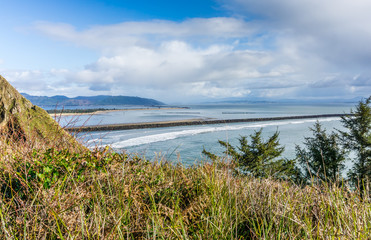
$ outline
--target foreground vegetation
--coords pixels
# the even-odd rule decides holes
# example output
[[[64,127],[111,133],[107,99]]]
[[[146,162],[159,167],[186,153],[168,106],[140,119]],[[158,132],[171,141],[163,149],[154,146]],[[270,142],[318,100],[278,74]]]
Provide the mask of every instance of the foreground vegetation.
[[[318,120],[311,129],[313,137],[305,137],[304,148],[296,145],[296,159],[282,159],[280,155],[284,152],[284,148],[279,144],[279,132],[277,131],[270,137],[266,141],[261,137],[263,129],[256,131],[248,137],[243,135],[239,139],[239,146],[235,147],[226,142],[219,140],[219,144],[225,148],[225,156],[229,157],[237,166],[234,170],[240,174],[246,175],[259,178],[272,178],[278,180],[290,180],[298,185],[319,184],[325,184],[329,185],[338,184],[346,184],[350,186],[354,189],[359,189],[361,198],[365,200],[371,200],[367,197],[371,194],[371,95],[369,98],[359,102],[355,110],[351,110],[351,114],[341,117],[341,121],[346,131],[337,130],[329,134],[322,127]],[[204,149],[203,154],[212,160],[219,160],[223,157],[214,154]],[[345,161],[353,162],[353,167],[345,174],[349,177],[344,178]],[[351,153],[355,157],[350,157]]]
[[[151,163],[140,157],[115,153],[106,148],[94,152],[74,153],[67,150],[33,150],[2,156],[0,171],[0,239],[164,239],[367,239],[371,234],[371,203],[361,199],[358,190],[350,191],[346,186],[314,185],[302,188],[288,181],[280,181],[233,174],[234,167],[231,163],[219,161],[186,168],[182,166],[159,161]]]
[[[125,153],[116,153],[107,148],[90,151],[80,144],[56,124],[47,113],[29,103],[0,76],[2,89],[8,93],[1,97],[0,160],[0,239],[368,239],[371,234],[371,206],[369,189],[371,145],[371,98],[359,104],[353,116],[341,119],[349,131],[328,135],[318,126],[314,130],[314,138],[306,138],[306,149],[297,149],[301,169],[296,164],[296,160],[278,159],[284,149],[279,145],[277,132],[265,142],[261,137],[261,130],[250,136],[252,141],[248,141],[247,137],[241,137],[239,148],[220,141],[226,148],[226,156],[219,157],[205,151],[206,155],[215,160],[199,165],[185,168],[180,164],[175,165],[162,160],[151,162],[140,156],[130,156]],[[356,154],[353,169],[349,172],[347,183],[338,177],[346,154],[338,149],[348,149]],[[338,148],[339,135],[344,147]],[[308,165],[307,172],[301,172]]]

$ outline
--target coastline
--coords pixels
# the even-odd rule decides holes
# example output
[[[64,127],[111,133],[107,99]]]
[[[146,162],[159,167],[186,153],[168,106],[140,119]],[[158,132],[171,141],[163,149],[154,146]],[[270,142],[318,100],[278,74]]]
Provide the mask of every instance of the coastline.
[[[77,113],[79,112],[73,113],[48,113],[49,115],[54,116],[72,116],[91,115],[95,115],[108,113],[112,112],[129,111],[133,111],[148,110],[152,111],[153,110],[168,110],[187,109],[183,107],[163,107],[153,108],[147,107],[149,108],[141,108],[123,109],[115,109],[99,110],[91,112],[83,113]]]
[[[66,128],[67,131],[72,132],[83,132],[104,131],[127,130],[139,129],[152,128],[158,128],[171,127],[182,126],[201,125],[220,124],[231,123],[252,122],[275,121],[284,120],[303,119],[324,118],[337,117],[348,116],[352,114],[323,114],[321,115],[312,115],[290,116],[278,117],[256,118],[234,119],[193,119],[170,121],[149,122],[133,123],[118,124],[98,125],[86,126],[76,127],[72,127]]]

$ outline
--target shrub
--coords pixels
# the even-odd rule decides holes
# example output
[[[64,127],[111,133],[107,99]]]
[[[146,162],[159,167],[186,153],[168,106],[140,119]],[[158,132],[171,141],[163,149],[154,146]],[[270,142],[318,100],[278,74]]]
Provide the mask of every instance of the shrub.
[[[263,129],[258,130],[260,131],[255,131],[255,133],[250,135],[250,143],[246,136],[240,136],[239,141],[240,145],[237,147],[231,146],[228,142],[220,141],[219,139],[219,144],[225,148],[225,154],[231,157],[232,161],[237,165],[240,173],[259,178],[263,178],[272,177],[276,179],[296,179],[299,175],[298,169],[295,166],[295,160],[290,160],[279,158],[284,151],[284,147],[281,147],[279,143],[279,133],[275,132],[267,141],[264,141],[261,136]],[[212,159],[219,158],[216,155],[209,152],[204,149],[202,153]]]

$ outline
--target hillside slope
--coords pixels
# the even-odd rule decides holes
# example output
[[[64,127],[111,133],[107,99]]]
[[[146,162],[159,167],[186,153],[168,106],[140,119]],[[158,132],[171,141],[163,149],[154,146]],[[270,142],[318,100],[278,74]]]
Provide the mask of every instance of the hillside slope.
[[[19,143],[28,143],[32,145],[32,147],[43,148],[57,147],[66,148],[77,150],[81,150],[85,148],[80,144],[70,135],[59,126],[59,124],[52,119],[47,112],[39,107],[34,105],[20,94],[14,87],[9,84],[7,80],[0,75],[0,122],[1,146],[11,146],[22,145]]]

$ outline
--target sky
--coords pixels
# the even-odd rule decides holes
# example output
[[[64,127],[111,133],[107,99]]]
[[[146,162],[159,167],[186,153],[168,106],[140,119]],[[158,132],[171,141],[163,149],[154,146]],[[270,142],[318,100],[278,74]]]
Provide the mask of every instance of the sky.
[[[40,0],[0,0],[0,72],[18,91],[30,94],[47,96],[64,95],[68,96],[121,95],[152,98],[171,104],[210,101],[225,99],[265,99],[269,100],[284,99],[348,99],[371,96],[371,0],[207,0],[120,0],[66,0],[62,1]]]

